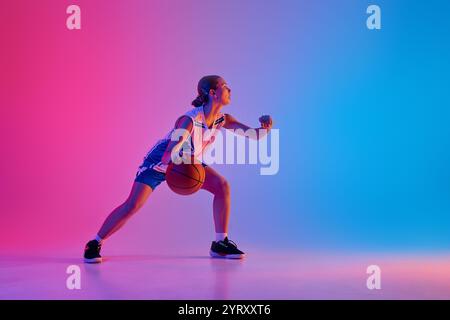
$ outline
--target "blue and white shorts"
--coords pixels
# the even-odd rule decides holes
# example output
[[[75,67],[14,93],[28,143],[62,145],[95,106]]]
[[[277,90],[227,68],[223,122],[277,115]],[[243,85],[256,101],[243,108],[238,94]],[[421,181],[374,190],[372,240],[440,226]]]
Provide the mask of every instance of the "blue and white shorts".
[[[139,167],[134,180],[135,182],[139,182],[148,185],[153,190],[160,184],[166,180],[165,173],[167,166],[161,163],[162,157],[167,147],[167,143],[163,142],[163,143],[157,145],[145,156],[143,163]],[[207,167],[207,164],[202,163],[203,167]]]
[[[137,182],[143,183],[151,187],[152,191],[153,190],[160,184],[166,180],[165,177],[165,173],[156,170],[152,168],[150,164],[145,162],[139,167],[139,168],[134,181]]]

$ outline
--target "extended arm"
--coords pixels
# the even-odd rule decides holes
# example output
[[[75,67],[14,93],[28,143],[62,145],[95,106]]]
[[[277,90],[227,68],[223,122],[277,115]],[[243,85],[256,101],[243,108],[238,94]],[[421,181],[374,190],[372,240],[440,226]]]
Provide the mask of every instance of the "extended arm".
[[[248,136],[249,138],[258,140],[266,136],[272,127],[273,123],[272,118],[268,115],[264,115],[259,118],[260,124],[261,122],[261,127],[257,128],[252,128],[240,122],[235,118],[229,114],[225,114],[225,123],[224,128],[230,130],[234,130],[235,133]],[[249,132],[248,130],[255,130],[256,136],[249,134],[245,134]]]

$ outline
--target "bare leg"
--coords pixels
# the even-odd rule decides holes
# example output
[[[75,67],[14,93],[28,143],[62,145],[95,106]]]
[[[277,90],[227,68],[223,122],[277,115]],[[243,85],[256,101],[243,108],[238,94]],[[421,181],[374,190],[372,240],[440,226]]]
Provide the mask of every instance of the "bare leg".
[[[132,189],[129,196],[126,201],[119,206],[111,212],[104,222],[102,226],[98,232],[98,235],[103,239],[110,237],[113,233],[120,229],[128,220],[129,218],[141,208],[148,198],[152,192],[152,189],[147,185],[138,182],[134,182]]]
[[[210,167],[206,167],[205,170],[206,174],[204,183],[202,188],[210,192],[214,195],[213,204],[213,213],[216,233],[227,233],[230,214],[230,207],[231,203],[230,194],[230,187],[226,179]]]

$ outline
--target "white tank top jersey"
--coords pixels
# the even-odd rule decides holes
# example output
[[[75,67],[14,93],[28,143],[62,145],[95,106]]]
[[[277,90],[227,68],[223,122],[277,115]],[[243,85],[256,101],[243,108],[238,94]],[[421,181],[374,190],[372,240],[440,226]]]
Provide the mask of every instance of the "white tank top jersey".
[[[190,154],[198,159],[212,143],[214,143],[216,135],[225,124],[225,117],[223,113],[217,114],[214,120],[211,128],[208,128],[206,123],[203,106],[201,107],[195,107],[183,115],[188,116],[193,120],[193,129],[184,145],[182,150],[190,149]],[[173,128],[166,134],[164,138],[158,141],[144,157],[144,164],[148,164],[148,168],[152,168],[157,171],[165,173],[167,166],[161,163],[161,159],[170,141],[175,128]]]

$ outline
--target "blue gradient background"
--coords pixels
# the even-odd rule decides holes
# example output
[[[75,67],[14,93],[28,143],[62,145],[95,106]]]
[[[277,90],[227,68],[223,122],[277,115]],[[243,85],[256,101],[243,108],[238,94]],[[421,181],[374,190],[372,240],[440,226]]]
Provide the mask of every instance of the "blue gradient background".
[[[186,111],[195,95],[195,84],[203,74],[222,74],[233,90],[233,101],[226,111],[245,123],[255,127],[260,114],[271,114],[280,133],[280,172],[274,176],[259,176],[259,166],[216,166],[232,185],[232,210],[230,236],[245,247],[265,247],[336,250],[444,250],[450,247],[449,99],[450,45],[449,1],[200,1],[80,1],[4,2],[3,30],[8,31],[9,50],[14,50],[5,66],[14,82],[4,76],[2,80],[10,94],[3,93],[5,126],[3,134],[16,132],[16,140],[3,141],[10,155],[2,160],[3,223],[0,228],[4,245],[41,245],[70,244],[82,246],[96,231],[105,217],[128,193],[138,165],[149,147],[166,133],[178,115]],[[128,251],[138,242],[142,250],[204,248],[213,237],[211,196],[203,192],[187,198],[177,197],[162,185],[138,215],[123,230],[111,238],[111,247]],[[77,34],[65,30],[65,7],[76,2],[82,9],[82,30]],[[382,10],[382,30],[370,31],[366,26],[368,4],[378,4]],[[33,139],[63,137],[42,153],[40,145],[20,136],[24,129]],[[31,149],[37,157],[33,163],[38,170],[28,171],[21,161]],[[39,52],[32,57],[26,56],[28,39],[46,39],[34,48]],[[13,71],[24,66],[25,59],[34,72],[35,80]],[[29,201],[22,201],[25,192],[19,182],[28,181],[31,191]],[[40,116],[40,125],[22,120],[24,114],[33,119]],[[32,18],[40,15],[44,19],[34,30]],[[61,70],[72,74],[68,79]],[[34,91],[20,91],[31,86]],[[4,108],[8,104],[16,110]]]
[[[310,7],[314,17],[306,23],[293,23],[290,35],[285,34],[286,39],[300,39],[284,47],[286,65],[278,76],[287,85],[278,96],[280,106],[274,113],[283,134],[282,169],[275,182],[281,201],[280,213],[289,212],[288,225],[283,226],[284,234],[314,245],[380,249],[425,249],[448,248],[450,220],[449,215],[449,171],[447,166],[449,158],[448,96],[449,50],[449,26],[446,13],[450,6],[446,1],[376,1],[382,7],[382,31],[374,32],[364,28],[361,13],[369,2],[361,1],[328,1],[326,6],[320,1]],[[290,11],[300,10],[297,4]]]

